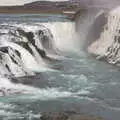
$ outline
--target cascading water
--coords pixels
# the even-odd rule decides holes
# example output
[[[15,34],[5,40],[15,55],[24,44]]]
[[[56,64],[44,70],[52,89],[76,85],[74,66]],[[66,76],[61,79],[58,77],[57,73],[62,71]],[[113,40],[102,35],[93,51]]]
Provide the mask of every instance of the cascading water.
[[[120,60],[119,53],[120,44],[119,43],[119,28],[120,14],[119,16],[120,7],[118,7],[112,10],[107,14],[106,15],[107,22],[106,23],[103,27],[103,31],[101,31],[100,35],[96,40],[96,41],[91,44],[88,49],[89,52],[97,56],[98,59],[103,59],[109,62],[109,63],[119,65]]]
[[[61,51],[66,51],[63,49],[69,49],[74,47],[73,43],[77,43],[75,41],[77,40],[76,37],[74,29],[74,24],[72,23],[64,23],[59,22],[55,23],[45,23],[33,25],[27,24],[18,24],[14,25],[10,24],[5,25],[1,25],[1,34],[0,38],[1,50],[0,48],[1,54],[1,62],[2,60],[1,66],[8,71],[6,72],[8,72],[15,75],[16,76],[21,76],[27,75],[34,74],[33,71],[38,71],[44,67],[46,66],[47,68],[47,63],[45,63],[45,60],[51,61],[53,60],[54,62],[54,59],[48,57],[47,55],[51,54],[55,54],[56,55]],[[69,34],[67,35],[66,36],[66,31]],[[69,46],[67,46],[67,44],[69,41]],[[69,25],[69,30],[68,28]],[[72,34],[72,38],[71,36]],[[73,36],[74,34],[74,38]]]
[[[30,15],[29,20],[28,19],[28,15],[4,15],[0,15],[0,120],[27,120],[31,119],[39,120],[42,113],[46,112],[67,111],[69,110],[102,117],[106,120],[119,120],[120,116],[120,107],[119,98],[120,84],[119,77],[120,79],[119,69],[108,64],[102,61],[99,61],[93,58],[86,52],[79,49],[84,45],[84,49],[88,49],[90,53],[99,53],[96,55],[102,56],[100,52],[104,53],[106,48],[113,46],[108,50],[110,55],[110,51],[114,51],[119,48],[118,37],[114,45],[112,40],[110,43],[112,34],[107,38],[109,33],[104,31],[104,30],[108,24],[108,30],[111,34],[115,29],[116,31],[116,25],[114,20],[118,20],[111,15],[113,13],[117,14],[114,10],[106,19],[106,12],[99,10],[91,9],[88,11],[83,11],[80,15],[76,16],[76,23],[68,20],[64,16],[56,15],[52,15],[52,17],[37,17],[41,15]],[[101,44],[99,44],[99,49],[93,47],[96,42]],[[105,47],[100,47],[102,43]],[[111,26],[111,22],[115,26]],[[104,43],[99,42],[102,40]],[[11,16],[9,20],[7,18]],[[115,47],[115,50],[111,49]],[[114,52],[111,52],[112,56]],[[108,21],[109,18],[110,24]]]
[[[79,43],[79,37],[76,32],[75,29],[75,23],[73,22],[56,22],[54,23],[45,23],[44,25],[51,30],[52,33],[54,38],[55,43],[57,48],[61,50],[59,51],[74,51],[79,49],[79,45],[76,44]],[[69,42],[69,46],[68,44]]]
[[[64,52],[64,51],[77,50],[78,46],[77,47],[77,42],[78,38],[75,31],[75,24],[72,22],[59,22],[55,21],[57,22],[51,22],[45,23],[47,22],[39,23],[11,23],[7,24],[3,22],[0,26],[0,62],[1,60],[0,67],[1,69],[0,76],[7,79],[5,83],[12,84],[10,81],[16,81],[17,77],[31,76],[35,76],[37,72],[38,73],[39,73],[43,71],[51,71],[52,69],[56,70],[60,70],[60,66],[57,67],[56,63],[58,64],[60,61],[60,54]],[[2,88],[1,92],[5,95],[7,95]],[[23,81],[19,82],[22,83],[22,82]]]

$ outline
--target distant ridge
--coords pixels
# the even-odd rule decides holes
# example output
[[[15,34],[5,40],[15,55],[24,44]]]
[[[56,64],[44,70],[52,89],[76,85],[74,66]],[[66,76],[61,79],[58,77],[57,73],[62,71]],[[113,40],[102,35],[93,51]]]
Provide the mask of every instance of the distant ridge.
[[[9,6],[0,6],[0,13],[13,13],[11,14],[20,13],[33,14],[42,13],[46,13],[50,14],[48,13],[57,14],[65,14],[69,16],[69,18],[72,18],[74,13],[79,10],[80,4],[79,5],[78,0],[77,2],[65,1],[34,1],[36,2],[27,3],[23,5]]]
[[[73,2],[67,1],[34,1],[36,2],[27,3],[23,5],[18,5],[14,6],[16,5],[8,6],[0,6],[0,8],[4,8],[8,9],[6,8],[11,9],[9,8],[14,9],[18,9],[16,8],[21,9],[25,9],[29,8],[36,9],[40,9],[44,8],[45,9],[49,8],[54,9],[54,8],[59,9],[66,9],[64,8],[69,9],[74,8],[78,5],[76,3],[76,6]]]

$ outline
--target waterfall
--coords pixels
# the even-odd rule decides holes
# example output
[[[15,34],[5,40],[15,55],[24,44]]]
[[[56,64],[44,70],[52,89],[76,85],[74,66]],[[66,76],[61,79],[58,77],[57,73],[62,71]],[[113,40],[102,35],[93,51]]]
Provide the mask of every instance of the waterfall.
[[[109,62],[109,63],[119,65],[120,59],[120,51],[119,53],[120,47],[119,37],[120,31],[120,17],[119,10],[120,12],[120,7],[118,7],[112,10],[108,13],[106,15],[107,19],[107,23],[104,26],[104,30],[100,33],[100,37],[88,47],[89,54],[90,53],[91,53],[97,56],[98,59],[103,59]]]

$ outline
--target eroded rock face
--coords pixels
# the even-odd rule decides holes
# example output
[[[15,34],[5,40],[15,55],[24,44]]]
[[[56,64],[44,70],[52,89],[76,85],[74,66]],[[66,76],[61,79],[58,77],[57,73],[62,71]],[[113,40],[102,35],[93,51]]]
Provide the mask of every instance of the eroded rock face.
[[[50,113],[52,112],[48,113],[44,113],[40,119],[41,120],[104,120],[102,118],[98,118],[93,116],[89,116],[78,114],[75,112],[71,112],[67,111],[69,112],[62,112]]]
[[[96,56],[97,56],[98,59],[103,59],[107,61],[107,62],[111,64],[120,65],[120,36],[119,38],[120,34],[120,7],[117,8],[111,11],[107,14],[106,13],[107,19],[107,23],[104,27],[104,29],[101,33],[99,38],[88,47],[88,52]]]

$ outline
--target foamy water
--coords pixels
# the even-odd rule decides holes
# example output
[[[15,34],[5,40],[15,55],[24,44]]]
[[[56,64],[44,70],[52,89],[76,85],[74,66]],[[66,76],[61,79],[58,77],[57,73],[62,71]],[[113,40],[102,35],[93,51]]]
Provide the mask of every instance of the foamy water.
[[[65,20],[65,22],[60,16],[58,17],[64,21],[53,21],[46,22],[46,18],[39,22],[37,17],[33,16],[33,18],[26,22],[26,17],[21,20],[17,15],[16,20],[14,14],[9,21],[10,22],[2,21],[2,17],[7,18],[8,15],[4,16],[1,17],[0,39],[0,52],[1,58],[0,66],[1,70],[0,75],[0,118],[7,120],[15,120],[34,119],[39,120],[43,112],[53,112],[66,110],[70,110],[85,113],[83,114],[88,114],[102,117],[106,120],[119,120],[120,116],[119,114],[120,106],[119,97],[120,86],[119,77],[120,79],[119,69],[106,63],[107,62],[99,61],[89,55],[85,52],[81,50],[79,46],[84,45],[79,42],[86,38],[86,34],[88,29],[92,24],[95,16],[95,20],[103,12],[93,12],[89,11],[82,20],[82,23],[77,25],[79,25],[84,29],[76,32],[76,27],[76,23]],[[97,52],[94,49],[93,52]],[[88,19],[84,21],[87,17]],[[55,17],[52,18],[55,20]]]

